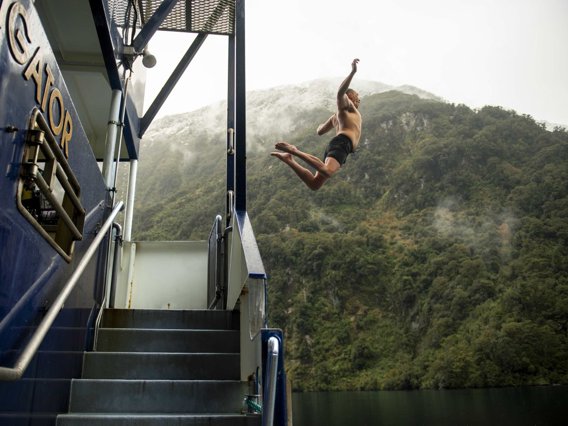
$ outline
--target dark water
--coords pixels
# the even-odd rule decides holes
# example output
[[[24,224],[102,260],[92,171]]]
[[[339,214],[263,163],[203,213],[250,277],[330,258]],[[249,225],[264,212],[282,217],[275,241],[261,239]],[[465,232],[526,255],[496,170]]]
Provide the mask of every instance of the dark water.
[[[330,392],[300,393],[293,393],[293,426],[383,426],[454,425],[458,426],[527,425],[568,425],[568,387],[538,387],[429,391]]]

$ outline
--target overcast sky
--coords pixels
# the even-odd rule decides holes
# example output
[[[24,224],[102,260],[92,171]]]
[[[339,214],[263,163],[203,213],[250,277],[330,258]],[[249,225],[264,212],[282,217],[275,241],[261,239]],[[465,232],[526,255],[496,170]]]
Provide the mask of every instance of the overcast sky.
[[[452,103],[464,103],[474,108],[486,105],[496,105],[532,116],[537,120],[568,125],[568,0],[253,0],[246,0],[246,34],[247,90],[261,89],[326,77],[336,77],[339,83],[349,72],[352,58],[360,58],[359,71],[351,84],[355,89],[357,78],[395,85],[409,84],[431,92]],[[226,97],[227,38],[223,36],[209,36],[158,116],[194,110]],[[149,46],[158,59],[158,66],[148,71],[147,105],[151,101],[196,35],[159,32]]]

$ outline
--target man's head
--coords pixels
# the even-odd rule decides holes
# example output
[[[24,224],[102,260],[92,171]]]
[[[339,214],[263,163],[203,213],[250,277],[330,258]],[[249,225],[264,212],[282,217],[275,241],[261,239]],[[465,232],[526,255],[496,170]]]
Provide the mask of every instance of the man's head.
[[[352,101],[356,108],[358,108],[360,104],[360,100],[359,95],[356,91],[350,88],[349,87],[346,92],[347,97]]]

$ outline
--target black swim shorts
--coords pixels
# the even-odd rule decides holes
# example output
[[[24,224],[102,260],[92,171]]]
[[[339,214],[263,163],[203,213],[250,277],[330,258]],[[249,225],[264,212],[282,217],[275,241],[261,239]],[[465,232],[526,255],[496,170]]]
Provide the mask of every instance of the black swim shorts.
[[[341,165],[345,164],[348,155],[353,152],[353,147],[352,142],[349,137],[343,134],[339,134],[332,139],[329,143],[326,149],[324,156],[324,162],[327,157],[331,157],[337,160]]]

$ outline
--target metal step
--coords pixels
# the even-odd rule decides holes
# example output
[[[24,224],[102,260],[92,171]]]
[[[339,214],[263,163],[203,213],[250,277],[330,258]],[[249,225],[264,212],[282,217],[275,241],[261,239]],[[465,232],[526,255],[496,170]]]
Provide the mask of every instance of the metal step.
[[[148,328],[171,329],[210,329],[239,330],[240,326],[240,320],[239,313],[235,311],[203,310],[193,310],[189,311],[173,310],[143,310],[121,309],[106,309],[104,313],[101,326],[103,328]]]
[[[92,352],[85,354],[83,373],[82,377],[86,379],[141,379],[150,380],[155,379],[176,380],[238,380],[240,376],[240,356],[237,352],[233,354],[169,353],[105,352]]]
[[[239,381],[218,381],[152,380],[93,380],[79,379],[73,381],[71,387],[72,395],[69,412],[74,413],[133,413],[146,414],[171,413],[186,414],[227,413],[235,414],[240,413],[244,396],[247,392],[246,384]]]
[[[151,415],[129,414],[69,414],[58,417],[57,426],[153,426],[157,425],[164,426],[261,426],[261,418],[257,415],[225,415],[221,414],[213,415],[208,414],[200,415],[185,415],[181,414],[171,415]]]
[[[260,426],[261,416],[240,414],[244,397],[248,392],[248,384],[240,381],[240,354],[239,313],[224,311],[168,311],[112,309],[105,310],[101,327],[98,332],[97,351],[84,353],[82,379],[72,380],[69,413],[57,416],[57,425],[158,425]]]
[[[195,330],[173,329],[142,329],[120,328],[104,328],[99,330],[97,344],[97,351],[106,352],[167,352],[220,353],[238,353],[240,348],[239,334],[238,330],[211,330],[199,329]]]

